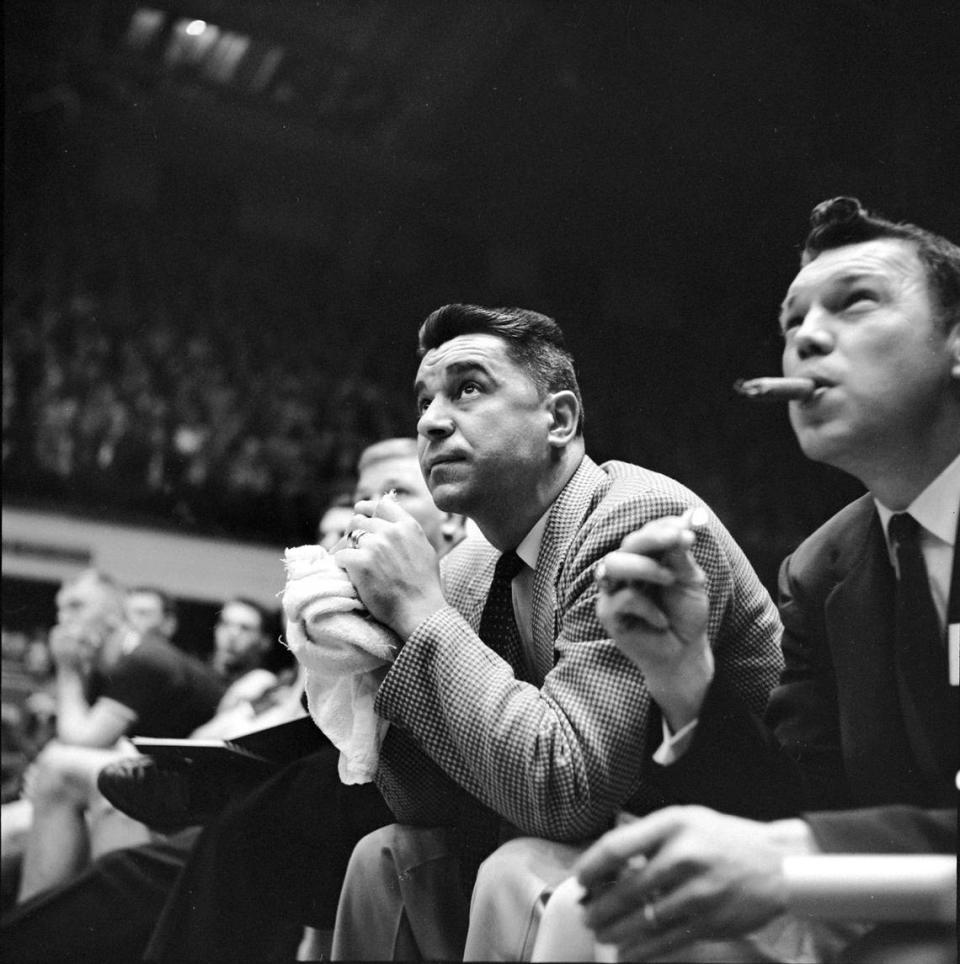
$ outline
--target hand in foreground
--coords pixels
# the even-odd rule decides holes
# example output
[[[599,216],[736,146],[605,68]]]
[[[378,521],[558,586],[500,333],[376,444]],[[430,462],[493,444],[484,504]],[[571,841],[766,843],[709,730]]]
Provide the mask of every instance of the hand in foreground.
[[[706,630],[709,607],[705,575],[691,553],[698,529],[707,523],[706,509],[694,508],[679,516],[668,516],[653,521],[625,537],[619,550],[608,554],[598,568],[597,616],[618,648],[643,671],[649,689],[674,732],[696,718],[715,670]]]
[[[814,850],[808,828],[800,819],[765,824],[722,814],[700,807],[669,807],[608,832],[581,856],[574,871],[586,891],[584,920],[599,942],[617,944],[620,960],[649,960],[697,940],[733,938],[761,927],[785,909],[786,887],[781,869],[783,856]]]
[[[376,501],[370,500],[357,502],[350,532],[345,545],[337,547],[336,560],[348,573],[363,603],[374,618],[393,629],[404,641],[423,620],[446,604],[440,585],[437,555],[416,520],[389,495]]]

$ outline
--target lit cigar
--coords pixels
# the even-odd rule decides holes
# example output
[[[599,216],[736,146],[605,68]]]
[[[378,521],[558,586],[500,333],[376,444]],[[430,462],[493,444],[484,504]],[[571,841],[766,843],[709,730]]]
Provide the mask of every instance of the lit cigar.
[[[770,377],[761,377],[747,380],[741,379],[735,383],[734,388],[737,392],[745,397],[765,401],[776,401],[805,400],[811,397],[816,389],[816,384],[812,379],[804,378]]]

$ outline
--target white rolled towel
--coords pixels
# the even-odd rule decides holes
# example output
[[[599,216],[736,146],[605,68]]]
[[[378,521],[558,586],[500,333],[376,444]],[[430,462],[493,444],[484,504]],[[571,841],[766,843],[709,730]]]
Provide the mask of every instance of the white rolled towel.
[[[282,594],[286,644],[306,672],[305,690],[311,718],[340,751],[339,776],[344,784],[370,783],[376,771],[380,747],[388,724],[377,716],[373,707],[378,687],[395,655],[399,642],[395,633],[369,616],[346,572],[337,565],[332,555],[317,544],[285,549],[286,584]]]

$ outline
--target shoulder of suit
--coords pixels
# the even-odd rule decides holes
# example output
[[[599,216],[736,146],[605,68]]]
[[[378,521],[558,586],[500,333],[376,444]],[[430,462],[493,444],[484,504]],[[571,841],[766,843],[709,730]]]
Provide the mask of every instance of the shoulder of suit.
[[[607,475],[608,483],[601,492],[596,508],[605,514],[616,511],[626,504],[635,506],[650,519],[670,514],[680,513],[692,505],[704,505],[703,501],[691,490],[675,479],[634,464],[618,461],[607,461],[598,468]]]
[[[820,570],[826,565],[833,566],[843,555],[855,559],[867,547],[866,537],[876,515],[876,507],[872,496],[868,493],[845,507],[829,519],[803,541],[789,557],[790,567],[795,571],[810,569]]]

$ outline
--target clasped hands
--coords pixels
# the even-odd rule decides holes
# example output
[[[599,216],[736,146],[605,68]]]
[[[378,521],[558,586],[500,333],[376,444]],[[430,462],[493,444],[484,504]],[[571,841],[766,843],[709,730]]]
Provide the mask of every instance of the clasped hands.
[[[657,518],[624,538],[619,550],[609,553],[597,567],[597,616],[614,643],[644,674],[648,688],[673,733],[696,719],[715,669],[707,634],[709,607],[705,575],[692,554],[697,531],[707,524],[707,510],[695,507],[682,515]]]
[[[333,550],[337,563],[347,572],[362,602],[373,617],[393,630],[401,639],[406,640],[420,623],[447,604],[441,589],[437,555],[417,521],[389,493],[378,500],[361,500],[356,504],[350,532]]]

